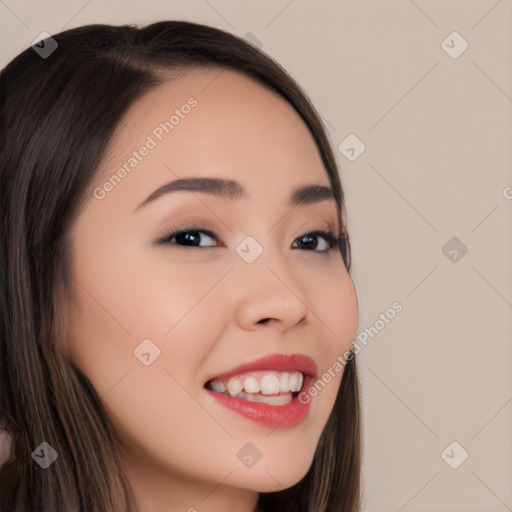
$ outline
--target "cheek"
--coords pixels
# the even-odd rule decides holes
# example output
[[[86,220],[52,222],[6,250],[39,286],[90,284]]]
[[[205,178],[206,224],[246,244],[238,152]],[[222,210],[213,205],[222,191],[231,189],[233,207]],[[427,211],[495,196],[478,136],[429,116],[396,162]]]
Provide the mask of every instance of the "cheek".
[[[357,332],[359,321],[359,313],[355,289],[351,278],[347,271],[339,273],[331,273],[329,279],[326,275],[323,280],[323,285],[319,290],[319,281],[315,286],[311,285],[311,289],[316,290],[312,300],[314,315],[318,317],[318,321],[323,328],[323,337],[319,340],[320,344],[318,348],[320,366],[317,380],[304,391],[303,400],[310,401],[314,415],[322,424],[326,423],[335,401],[342,378],[347,357]]]
[[[71,359],[92,383],[123,442],[142,457],[146,452],[155,459],[162,458],[177,470],[186,468],[192,475],[208,460],[215,460],[220,449],[235,454],[239,443],[229,444],[230,438],[221,427],[206,414],[204,408],[190,395],[202,392],[197,377],[202,362],[213,348],[225,322],[221,312],[229,309],[224,305],[225,297],[214,285],[226,271],[215,267],[198,271],[183,265],[173,267],[164,262],[134,267],[132,262],[113,257],[114,265],[106,264],[106,253],[89,256],[88,262],[76,260],[73,270],[74,280],[71,287],[70,313],[71,327]],[[144,351],[138,349],[144,339]]]
[[[211,336],[205,336],[205,326],[215,332],[214,321],[223,321],[218,311],[223,309],[223,294],[215,293],[215,284],[226,271],[214,264],[198,271],[198,264],[170,265],[162,255],[157,261],[141,260],[136,251],[119,253],[106,249],[87,252],[87,257],[77,258],[73,263],[72,270],[71,295],[69,305],[72,337],[70,343],[72,361],[92,380],[100,396],[107,391],[131,368],[141,366],[139,345],[144,348],[144,354],[149,351],[151,361],[157,354],[160,362],[170,369],[177,368],[178,373],[194,372],[194,366],[209,349]],[[195,350],[189,350],[192,344]]]
[[[337,271],[326,274],[319,280],[309,283],[310,289],[315,291],[310,293],[313,309],[312,313],[321,324],[324,332],[323,343],[324,354],[329,354],[334,361],[338,355],[342,355],[350,346],[357,332],[359,321],[359,313],[356,294],[352,279],[346,270],[341,271]]]

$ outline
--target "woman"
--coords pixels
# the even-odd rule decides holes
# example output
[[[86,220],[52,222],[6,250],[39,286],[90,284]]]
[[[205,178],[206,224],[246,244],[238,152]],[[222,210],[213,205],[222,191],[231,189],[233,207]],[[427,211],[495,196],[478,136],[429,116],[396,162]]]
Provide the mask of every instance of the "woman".
[[[2,396],[0,425],[13,436],[15,458],[1,470],[1,511],[146,510],[353,512],[360,510],[360,419],[356,363],[350,348],[358,323],[357,299],[350,275],[350,253],[342,190],[335,161],[319,116],[297,84],[268,56],[235,36],[213,28],[185,22],[159,22],[146,27],[91,25],[56,34],[46,47],[57,48],[43,59],[34,46],[16,57],[1,73],[1,130],[2,284]]]

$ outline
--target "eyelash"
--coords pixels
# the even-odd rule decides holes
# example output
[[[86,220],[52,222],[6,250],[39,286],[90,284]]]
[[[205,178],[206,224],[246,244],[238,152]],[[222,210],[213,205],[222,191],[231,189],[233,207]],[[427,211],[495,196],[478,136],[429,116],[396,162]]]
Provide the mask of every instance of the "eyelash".
[[[154,243],[157,245],[163,245],[168,244],[175,245],[186,248],[212,248],[216,246],[190,246],[178,244],[170,240],[180,234],[192,233],[203,233],[212,238],[218,241],[217,237],[213,232],[198,225],[191,225],[189,226],[180,228],[164,235]],[[328,248],[324,250],[318,251],[313,249],[312,252],[327,253],[335,248],[339,248],[340,242],[344,242],[345,238],[344,236],[338,237],[331,231],[326,231],[319,230],[307,233],[306,233],[298,237],[296,240],[301,238],[314,236],[318,237],[322,237],[326,240]]]

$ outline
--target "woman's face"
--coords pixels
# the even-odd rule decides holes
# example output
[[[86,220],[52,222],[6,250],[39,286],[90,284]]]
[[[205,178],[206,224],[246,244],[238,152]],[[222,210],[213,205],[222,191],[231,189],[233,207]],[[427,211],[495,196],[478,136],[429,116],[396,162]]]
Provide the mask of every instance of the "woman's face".
[[[181,490],[205,488],[193,494],[201,499],[222,483],[214,494],[231,487],[260,492],[281,490],[298,482],[310,466],[318,440],[332,410],[343,372],[334,364],[350,347],[359,323],[355,290],[340,253],[320,231],[338,233],[336,202],[329,194],[303,193],[293,205],[294,192],[303,187],[331,187],[313,138],[299,116],[284,99],[242,75],[230,71],[194,70],[163,84],[137,101],[123,120],[108,155],[95,177],[95,190],[78,217],[71,236],[72,254],[69,306],[71,334],[69,357],[92,382],[121,438],[136,492],[170,488],[176,497]],[[326,373],[331,375],[306,407],[300,403],[296,391],[305,377],[307,385]],[[192,190],[179,189],[177,180],[218,179],[226,182],[188,182]],[[174,182],[175,190],[154,194],[157,189]],[[229,398],[244,386],[243,398]]]

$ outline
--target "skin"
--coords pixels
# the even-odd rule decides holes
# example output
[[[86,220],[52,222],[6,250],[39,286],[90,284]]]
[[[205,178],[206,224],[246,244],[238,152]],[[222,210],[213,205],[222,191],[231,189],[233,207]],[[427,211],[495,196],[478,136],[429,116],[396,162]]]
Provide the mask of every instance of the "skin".
[[[330,184],[314,140],[299,116],[283,98],[237,72],[195,69],[162,84],[135,102],[123,120],[109,152],[96,175],[94,184],[101,187],[157,127],[192,96],[199,102],[161,142],[101,200],[91,196],[77,218],[71,237],[72,259],[68,309],[71,332],[68,355],[92,382],[121,438],[126,469],[141,511],[254,511],[259,492],[277,491],[297,483],[309,469],[319,437],[331,412],[341,379],[341,371],[312,401],[309,417],[297,427],[273,430],[259,425],[217,403],[203,387],[207,380],[238,365],[269,354],[307,354],[316,362],[320,376],[349,348],[357,330],[358,310],[354,286],[337,249],[326,252],[291,247],[295,240],[315,230],[338,229],[335,200],[291,208],[287,203],[292,190],[301,185]],[[181,191],[169,193],[136,209],[155,189],[178,178],[202,176],[237,180],[248,192],[248,199],[236,201],[199,192]],[[163,234],[188,225],[192,221],[215,233],[217,240],[201,234],[201,244],[215,247],[185,247],[174,244],[153,245]],[[234,249],[249,235],[263,247],[263,253],[250,265]],[[147,337],[160,349],[160,355],[147,367],[134,356],[134,350]],[[257,464],[247,469],[236,454],[249,441],[263,454]],[[326,247],[320,236],[318,248]]]

